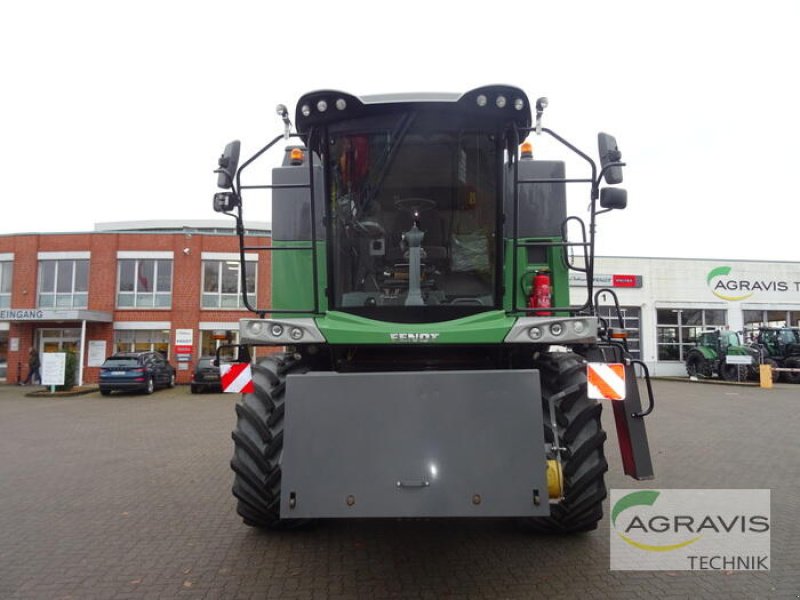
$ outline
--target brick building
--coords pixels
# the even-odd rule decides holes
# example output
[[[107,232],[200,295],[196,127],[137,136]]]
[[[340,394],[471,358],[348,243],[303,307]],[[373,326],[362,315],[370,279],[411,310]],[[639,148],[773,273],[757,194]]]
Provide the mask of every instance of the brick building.
[[[97,224],[93,233],[17,234],[0,236],[0,381],[16,382],[28,376],[28,351],[33,347],[39,352],[74,351],[79,358],[75,381],[96,383],[101,360],[116,351],[156,350],[165,354],[178,371],[178,383],[189,382],[192,363],[201,355],[213,353],[219,344],[238,341],[238,320],[251,314],[242,305],[238,241],[229,221],[157,222]],[[269,253],[246,255],[246,277],[248,292],[256,297],[259,305],[269,302]],[[269,244],[269,228],[265,223],[251,226],[247,234],[260,236],[249,240],[258,245]],[[176,348],[176,333],[182,336],[183,347]],[[185,344],[191,336],[191,354]]]

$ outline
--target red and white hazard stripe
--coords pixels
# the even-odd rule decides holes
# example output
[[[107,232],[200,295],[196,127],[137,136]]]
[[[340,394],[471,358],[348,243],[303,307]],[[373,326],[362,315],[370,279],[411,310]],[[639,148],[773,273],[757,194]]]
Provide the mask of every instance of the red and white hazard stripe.
[[[223,391],[229,393],[254,393],[255,391],[252,379],[252,373],[250,363],[235,363],[233,364],[224,364],[220,366],[220,372]]]
[[[618,363],[587,363],[587,387],[588,397],[592,399],[605,400],[624,400],[626,396],[625,371],[625,365]]]

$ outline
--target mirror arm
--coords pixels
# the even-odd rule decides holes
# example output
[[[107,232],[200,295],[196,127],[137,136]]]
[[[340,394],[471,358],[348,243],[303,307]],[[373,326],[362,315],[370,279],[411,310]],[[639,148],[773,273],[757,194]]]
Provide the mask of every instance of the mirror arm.
[[[605,165],[601,170],[599,174],[595,185],[598,190],[601,182],[607,170],[611,168],[618,167],[622,167],[626,166],[626,162],[613,162]]]
[[[246,161],[240,165],[232,180],[232,193],[237,197],[238,201],[235,208],[236,214],[232,212],[223,212],[236,220],[236,234],[239,238],[240,260],[240,270],[242,290],[242,298],[246,309],[259,315],[263,319],[266,313],[263,311],[259,311],[251,305],[250,300],[248,296],[246,283],[245,252],[245,228],[243,218],[243,208],[241,198],[241,174],[245,168],[251,164],[281,140],[285,140],[284,134],[279,134]],[[288,135],[290,137],[299,137],[298,133]]]
[[[240,188],[240,182],[241,172],[254,161],[272,147],[279,141],[284,139],[284,135],[282,134],[277,136],[252,156],[239,167],[237,172],[235,175],[235,187],[234,191],[239,195]]]

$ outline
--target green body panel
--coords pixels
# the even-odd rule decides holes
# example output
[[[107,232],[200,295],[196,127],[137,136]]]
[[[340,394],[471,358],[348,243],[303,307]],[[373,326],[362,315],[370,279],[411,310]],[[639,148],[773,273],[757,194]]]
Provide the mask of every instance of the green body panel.
[[[282,247],[309,246],[308,250],[279,250],[271,253],[272,287],[272,307],[281,310],[297,309],[310,312],[314,309],[312,260],[311,241],[287,242],[273,241],[273,247],[277,248]],[[320,312],[325,312],[327,308],[327,299],[325,293],[325,283],[327,279],[326,247],[324,242],[317,242],[318,287],[319,303]],[[281,315],[287,317],[301,317],[306,315],[299,313],[295,315]]]
[[[323,316],[316,319],[317,325],[330,344],[388,344],[409,343],[409,339],[393,340],[389,334],[412,334],[416,333],[439,334],[434,338],[425,339],[425,343],[438,344],[501,344],[516,320],[512,308],[512,262],[513,242],[506,240],[505,250],[503,310],[494,310],[442,323],[394,323],[378,321],[342,312],[328,310],[326,292],[327,272],[326,245],[324,241],[317,243],[319,309]],[[310,250],[296,249],[274,251],[271,258],[272,280],[272,307],[279,310],[296,310],[313,311],[313,289],[312,254]],[[545,268],[550,270],[554,306],[569,306],[569,284],[568,271],[563,263],[563,249],[555,247],[547,248],[547,262],[543,264],[528,263],[526,247],[518,248],[517,306],[526,307],[535,272]],[[308,241],[283,242],[274,240],[273,247],[310,246]],[[286,318],[305,317],[309,315],[299,312],[280,315]],[[565,311],[557,315],[567,315]]]
[[[751,354],[746,347],[740,346],[733,346],[728,348],[727,354],[732,355],[747,355]]]
[[[441,323],[392,323],[373,320],[342,312],[332,311],[325,316],[316,319],[317,326],[330,344],[390,344],[419,343],[442,344],[501,344],[517,319],[507,316],[505,312],[496,310]],[[390,334],[439,334],[419,340],[405,338],[393,339]]]
[[[435,338],[426,339],[424,343],[441,344],[487,344],[502,343],[517,318],[506,313],[512,313],[512,261],[513,243],[507,240],[505,251],[504,280],[505,294],[502,304],[504,310],[495,310],[441,323],[393,323],[378,321],[338,311],[328,311],[325,289],[327,279],[326,242],[317,242],[319,296],[320,312],[324,316],[316,319],[317,325],[330,344],[386,344],[409,343],[408,340],[393,340],[389,334],[411,334],[418,333],[439,334]],[[313,310],[313,287],[312,254],[310,250],[297,249],[272,252],[272,307],[279,310]],[[518,251],[518,273],[517,304],[521,307],[526,306],[535,272],[544,268],[550,269],[554,306],[569,306],[569,285],[568,272],[563,263],[563,249],[554,247],[547,248],[547,264],[528,264],[526,248],[520,247]],[[310,246],[310,242],[289,242],[273,241],[273,247]],[[280,315],[286,318],[309,316],[302,313]]]
[[[715,349],[707,346],[699,346],[694,348],[701,353],[705,359],[713,361],[717,359],[718,355]]]
[[[721,334],[716,332],[710,333],[707,332],[700,335],[696,349],[708,360],[717,360],[721,354],[732,355],[751,355],[752,351],[748,348],[740,345],[738,335],[731,332],[724,332]]]
[[[562,247],[550,247],[546,249],[547,255],[547,263],[528,263],[528,251],[526,247],[518,247],[517,252],[517,309],[526,307],[536,272],[543,269],[549,269],[551,275],[552,297],[553,306],[565,307],[570,305],[568,270],[564,264]],[[503,308],[510,313],[516,309],[512,305],[513,291],[513,260],[514,244],[512,240],[506,240],[505,245],[504,283],[505,293],[503,300]],[[520,242],[540,241],[548,241],[561,242],[559,238],[521,239]],[[557,315],[566,316],[567,312],[558,312]]]

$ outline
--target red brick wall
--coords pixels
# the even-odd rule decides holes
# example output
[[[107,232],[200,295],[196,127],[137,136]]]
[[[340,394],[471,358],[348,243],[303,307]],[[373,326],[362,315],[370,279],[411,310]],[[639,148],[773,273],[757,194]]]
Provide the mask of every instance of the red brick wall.
[[[199,321],[235,322],[252,314],[246,311],[201,310],[202,252],[238,252],[238,238],[232,235],[188,233],[97,233],[0,236],[0,253],[14,253],[11,308],[35,308],[37,301],[38,252],[89,251],[91,255],[89,270],[89,310],[113,313],[113,321],[169,321],[173,332],[170,337],[171,363],[177,367],[174,352],[174,330],[182,328],[194,330],[193,360],[200,354]],[[117,251],[168,251],[173,253],[172,307],[168,309],[116,309]],[[27,352],[33,343],[35,330],[43,328],[79,328],[81,323],[10,322],[9,338],[19,338],[19,351],[9,352],[7,382],[15,382],[27,375]],[[267,306],[270,300],[270,257],[268,252],[259,253],[258,280],[258,306]],[[111,323],[87,323],[87,340],[106,340],[108,352],[112,352],[114,332]],[[98,368],[84,369],[84,382],[97,382]],[[178,383],[188,383],[192,371],[178,371]],[[247,238],[252,245],[269,245],[269,238]]]

